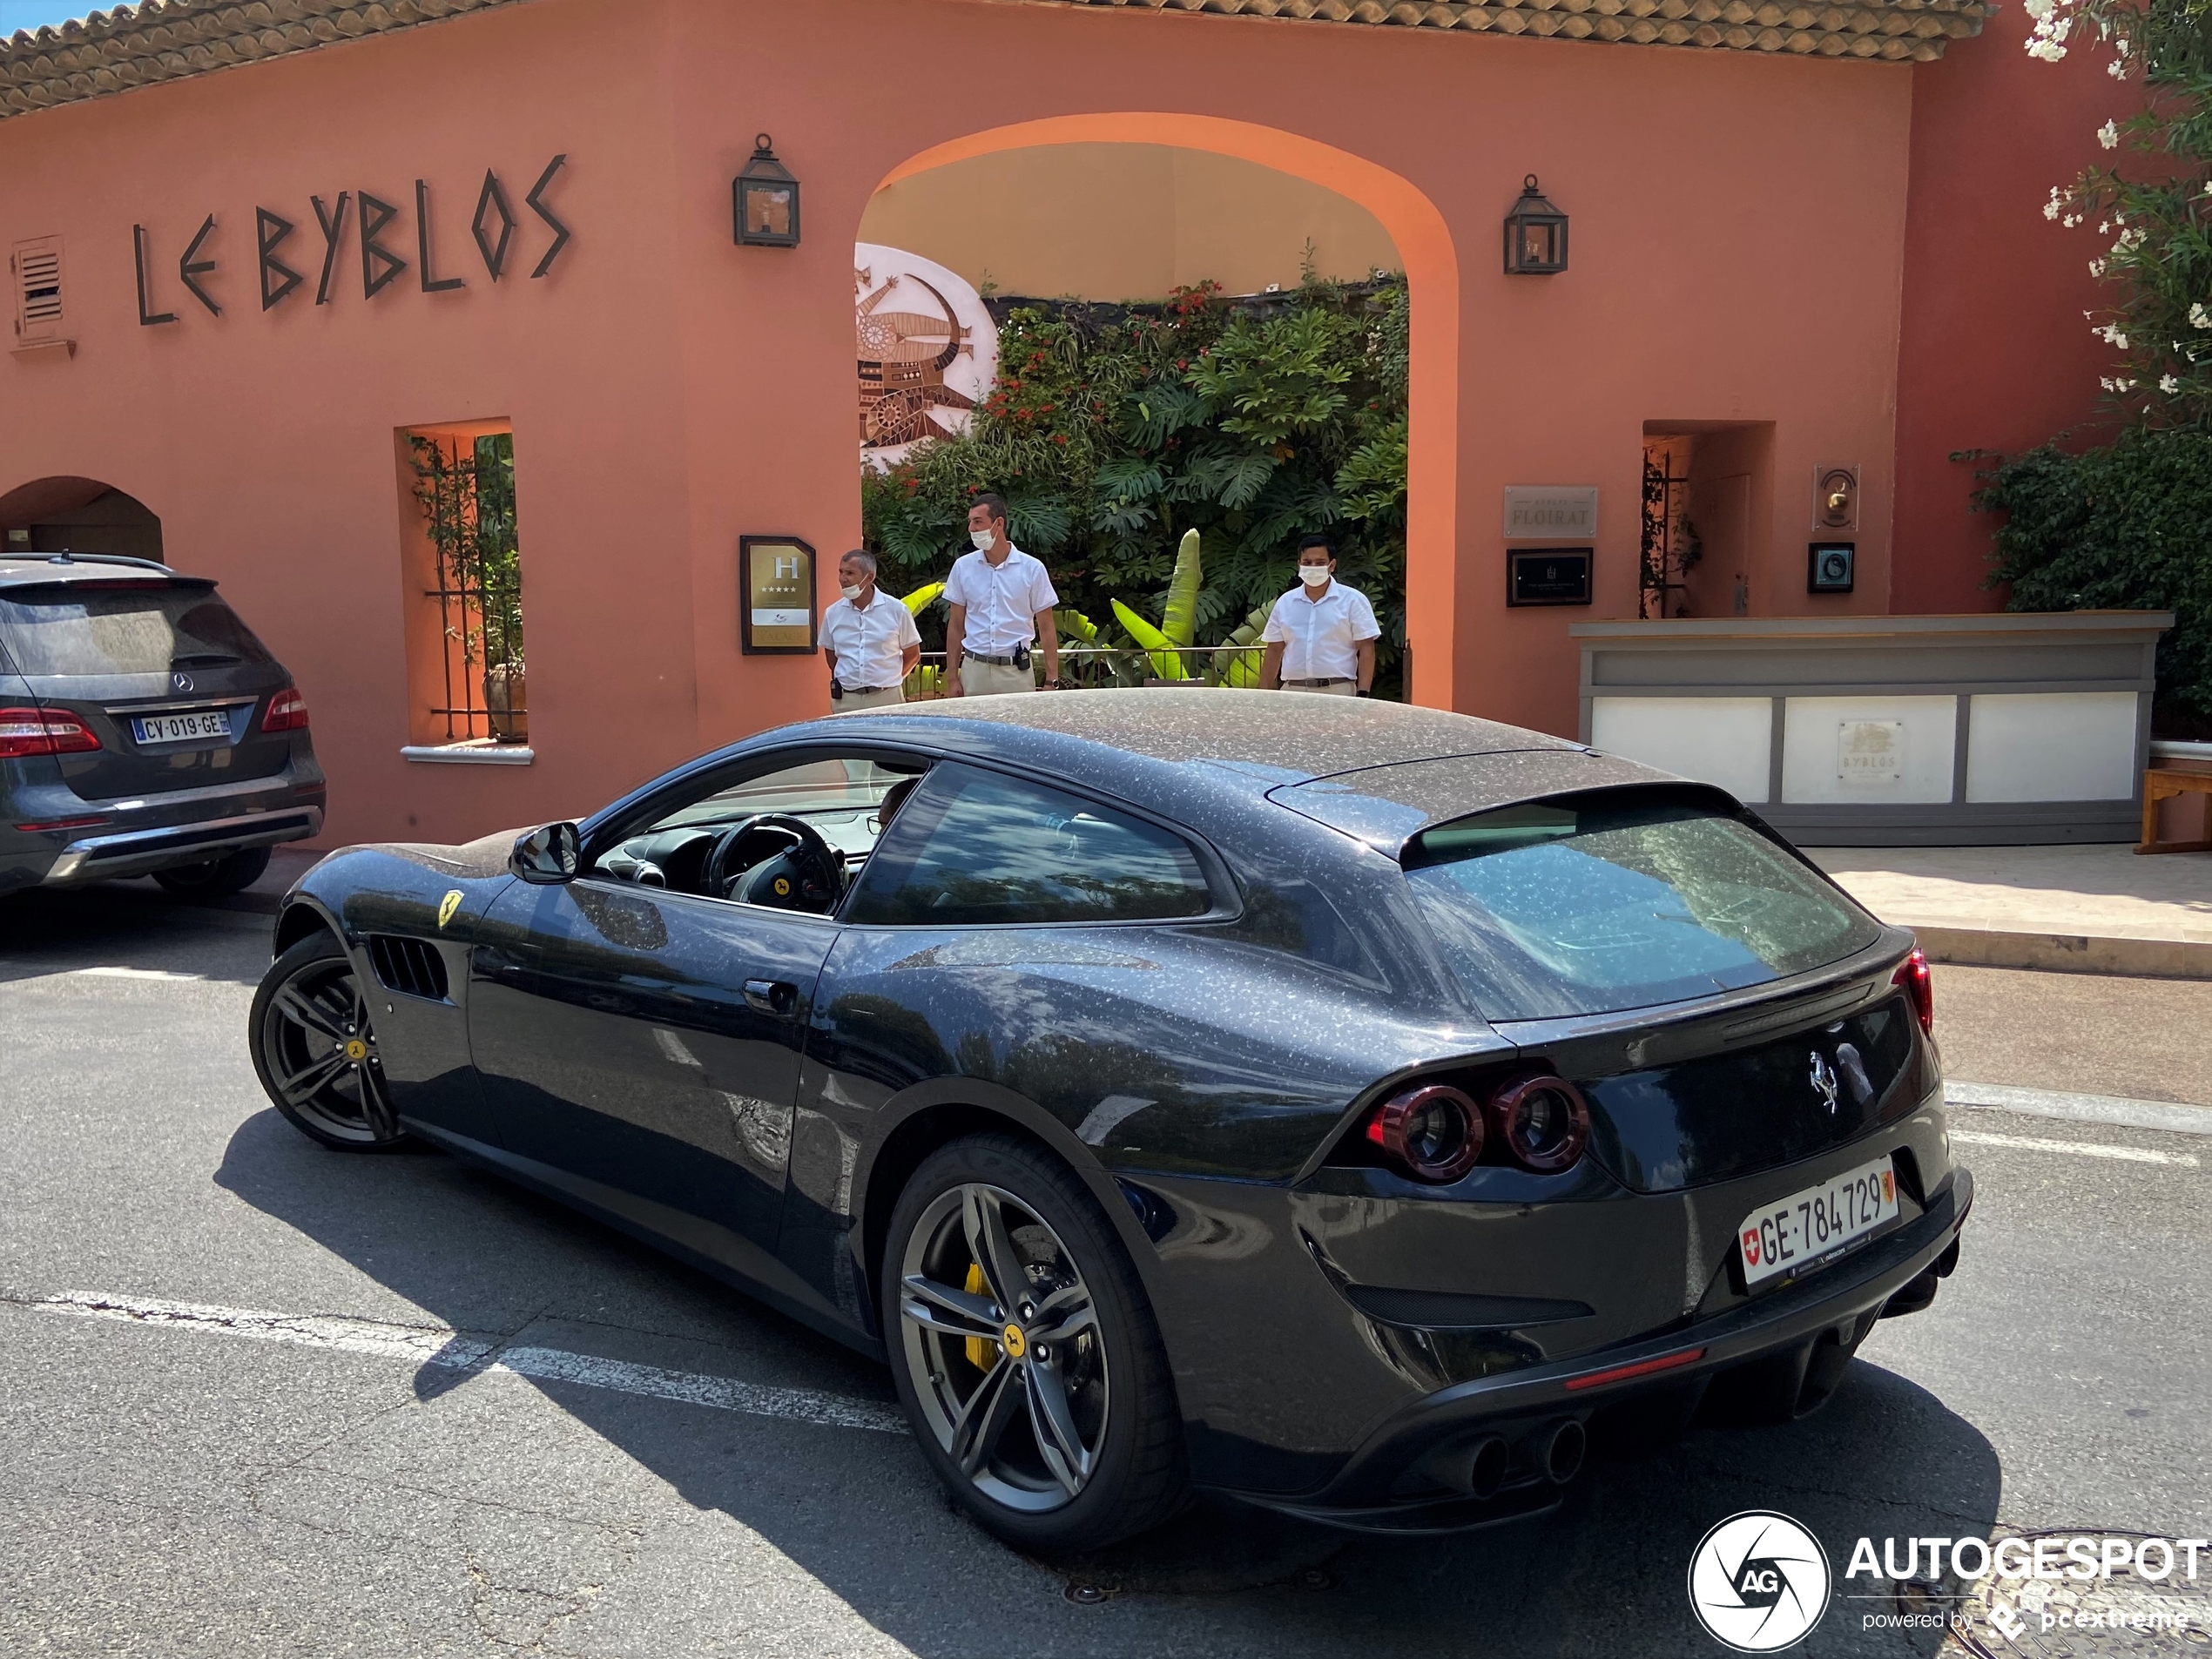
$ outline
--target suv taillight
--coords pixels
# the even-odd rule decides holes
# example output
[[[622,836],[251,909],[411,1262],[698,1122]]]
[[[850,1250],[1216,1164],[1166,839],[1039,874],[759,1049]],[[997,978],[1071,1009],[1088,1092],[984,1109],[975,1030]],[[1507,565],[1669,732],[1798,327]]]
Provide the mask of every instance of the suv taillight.
[[[97,737],[73,714],[28,707],[0,707],[0,759],[94,752],[102,747]]]
[[[1932,1037],[1934,1015],[1931,968],[1924,952],[1917,948],[1897,968],[1892,983],[1906,990],[1923,1032]]]
[[[279,691],[272,698],[261,725],[263,732],[276,732],[307,729],[310,724],[305,698],[296,688],[287,687]]]

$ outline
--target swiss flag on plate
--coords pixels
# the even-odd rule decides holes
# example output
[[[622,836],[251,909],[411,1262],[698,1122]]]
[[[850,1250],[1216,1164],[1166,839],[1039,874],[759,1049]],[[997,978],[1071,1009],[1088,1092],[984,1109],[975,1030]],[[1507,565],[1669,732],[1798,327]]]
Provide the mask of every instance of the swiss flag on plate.
[[[1742,1234],[1743,1250],[1746,1264],[1755,1266],[1760,1262],[1760,1236],[1757,1229],[1745,1229]]]

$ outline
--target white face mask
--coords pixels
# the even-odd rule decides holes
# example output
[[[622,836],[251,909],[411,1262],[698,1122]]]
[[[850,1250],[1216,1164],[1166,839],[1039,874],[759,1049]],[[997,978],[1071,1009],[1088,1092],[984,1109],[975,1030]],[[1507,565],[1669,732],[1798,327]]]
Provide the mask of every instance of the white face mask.
[[[995,544],[998,532],[993,529],[976,529],[970,532],[971,541],[976,550],[987,551]]]
[[[848,601],[856,601],[860,597],[864,590],[863,586],[853,584],[843,584],[840,590],[843,597]]]
[[[1331,581],[1331,572],[1327,565],[1302,564],[1298,568],[1301,581],[1310,587],[1320,587]]]

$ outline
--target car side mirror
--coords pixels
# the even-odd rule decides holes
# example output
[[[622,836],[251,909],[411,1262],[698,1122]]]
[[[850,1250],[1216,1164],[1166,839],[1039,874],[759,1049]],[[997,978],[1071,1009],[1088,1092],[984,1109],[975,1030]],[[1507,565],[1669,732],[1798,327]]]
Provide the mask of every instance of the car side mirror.
[[[535,885],[560,885],[574,880],[582,865],[580,831],[575,823],[564,821],[546,825],[528,833],[516,840],[509,860],[509,871],[523,881]]]

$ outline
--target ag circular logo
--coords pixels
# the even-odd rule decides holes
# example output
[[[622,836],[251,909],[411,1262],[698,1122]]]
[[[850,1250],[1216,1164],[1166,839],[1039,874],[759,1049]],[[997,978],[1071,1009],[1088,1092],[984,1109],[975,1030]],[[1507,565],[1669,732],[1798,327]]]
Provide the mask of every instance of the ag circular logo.
[[[1817,1537],[1794,1520],[1772,1512],[1748,1511],[1729,1517],[1707,1533],[1694,1552],[1688,1575],[1691,1608],[1707,1632],[1727,1647],[1745,1653],[1770,1653],[1797,1643],[1819,1622],[1830,1600],[1831,1578],[1828,1559]]]

